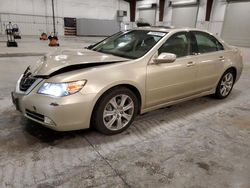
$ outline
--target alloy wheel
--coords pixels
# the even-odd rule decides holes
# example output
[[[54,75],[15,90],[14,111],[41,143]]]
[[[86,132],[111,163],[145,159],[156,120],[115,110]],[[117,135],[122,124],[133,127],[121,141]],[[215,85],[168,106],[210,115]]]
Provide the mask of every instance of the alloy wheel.
[[[134,103],[132,99],[127,95],[125,94],[120,94],[122,95],[117,95],[110,100],[109,101],[105,107],[103,113],[103,122],[107,129],[114,131],[119,130],[126,126],[131,120],[133,116],[134,112]]]
[[[226,73],[222,79],[220,86],[220,92],[223,97],[227,96],[230,92],[233,86],[234,78],[232,73],[230,72],[227,73],[227,75]]]

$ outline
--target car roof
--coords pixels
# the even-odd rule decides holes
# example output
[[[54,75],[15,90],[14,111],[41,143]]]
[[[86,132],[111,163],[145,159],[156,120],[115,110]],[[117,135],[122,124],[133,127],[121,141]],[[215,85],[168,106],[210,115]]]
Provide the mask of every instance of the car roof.
[[[135,30],[143,30],[163,32],[172,32],[187,31],[200,31],[204,32],[209,33],[208,31],[200,29],[194,28],[190,28],[186,27],[182,28],[175,28],[171,26],[146,26],[144,27],[137,27],[132,29]]]
[[[185,28],[175,28],[172,26],[146,26],[144,27],[138,27],[131,29],[134,30],[144,30],[149,31],[164,32],[171,33],[169,32],[174,33],[184,31],[199,31],[207,33],[211,35],[221,42],[222,44],[223,42],[224,47],[228,48],[231,46],[229,45],[223,40],[221,38],[206,30],[199,29],[195,28],[183,27]]]

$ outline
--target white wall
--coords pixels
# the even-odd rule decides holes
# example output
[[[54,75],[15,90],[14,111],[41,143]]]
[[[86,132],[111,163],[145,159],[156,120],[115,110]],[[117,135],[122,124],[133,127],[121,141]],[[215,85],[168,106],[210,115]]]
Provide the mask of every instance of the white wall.
[[[141,0],[143,1],[138,1],[136,5],[137,7],[136,15],[136,19],[137,21],[139,17],[139,13],[138,8],[140,6],[151,4],[156,2],[158,6],[156,16],[156,25],[172,26],[172,7],[168,7],[169,3],[171,0],[166,0],[165,3],[164,11],[163,22],[159,22],[159,0]],[[207,0],[200,0],[199,10],[197,20],[196,27],[204,29],[207,29],[208,27],[208,23],[205,22],[206,6]]]
[[[1,30],[0,34],[4,34],[6,25],[10,22],[18,24],[21,34],[22,35],[39,35],[43,32],[45,32],[49,34],[53,31],[52,23],[53,23],[52,17],[40,16],[29,15],[11,14],[0,14],[1,20]],[[56,31],[57,31],[59,35],[63,35],[64,31],[63,27],[64,23],[63,18],[59,17],[56,17]]]
[[[215,1],[214,1],[211,14],[209,26],[209,31],[215,34],[220,36],[221,35],[224,19],[226,9],[227,5],[227,1],[225,0],[217,0]],[[239,13],[240,15],[240,12]]]
[[[197,28],[206,29],[208,28],[206,21],[205,23],[206,6],[207,0],[200,0],[199,6],[198,8],[198,12],[196,26]],[[169,26],[173,24],[172,21],[172,9],[171,5],[169,8],[169,4],[170,0],[166,0],[165,5],[164,13],[163,24],[167,26]]]
[[[164,11],[163,20],[163,25],[167,26],[171,26],[172,24],[172,7],[169,7],[169,4],[170,0],[166,0],[165,3]]]
[[[207,0],[200,0],[200,3],[198,9],[198,13],[197,18],[196,27],[200,29],[205,29],[207,30],[209,26],[209,22],[205,21],[206,12],[207,4]]]
[[[40,35],[42,31],[48,33],[52,32],[52,18],[51,20],[52,13],[51,0],[0,0],[0,23],[1,21],[0,33],[4,34],[5,25],[10,21],[18,24],[23,35]],[[59,35],[63,35],[64,30],[63,25],[63,17],[87,18],[91,19],[95,19],[112,20],[117,19],[117,10],[123,10],[127,11],[128,15],[122,19],[123,23],[129,22],[130,15],[129,12],[129,3],[122,0],[54,0],[55,4],[55,10],[57,30]]]
[[[23,35],[39,35],[43,32],[52,33],[52,21],[51,14],[52,16],[51,0],[0,0],[0,34],[5,34],[5,25],[10,21],[18,24]],[[129,3],[122,0],[55,0],[56,27],[59,35],[63,35],[64,31],[63,25],[64,25],[63,17],[70,17],[94,19],[112,20],[117,19],[117,10],[123,10],[127,11],[127,16],[120,20],[121,22],[121,28],[124,28],[126,24],[128,28],[134,27],[136,23],[130,23],[130,18]],[[205,21],[206,8],[207,0],[200,0],[199,8],[197,17],[196,28],[206,29],[217,35],[221,35],[227,3],[227,0],[214,0],[214,1],[210,18],[210,22]],[[156,15],[156,25],[163,25],[167,26],[172,25],[172,7],[168,6],[170,0],[165,0],[165,5],[163,22],[159,22],[159,0],[143,0],[141,1],[137,1],[136,6],[137,7],[135,20],[137,21],[139,17],[139,12],[138,7],[144,5],[155,3],[158,5]]]
[[[155,3],[159,6],[159,1],[160,0],[145,0],[141,1],[137,1],[136,4],[136,14],[135,21],[138,21],[139,17],[139,10],[138,8],[142,6],[145,6],[155,4]],[[157,6],[155,20],[156,25],[159,25],[159,7],[158,7]]]
[[[232,2],[228,4],[226,9],[222,32],[221,34],[222,38],[230,44],[242,46],[250,47],[250,20],[249,22],[250,14],[250,1],[243,1],[239,2]]]
[[[210,22],[206,21],[205,20],[206,10],[207,0],[200,0],[199,6],[198,9],[198,13],[197,17],[196,28],[198,28],[208,30],[213,33],[218,35],[222,35],[221,34],[224,18],[225,12],[227,4],[226,0],[214,0],[213,7],[212,5],[212,10],[210,18]],[[172,25],[172,7],[169,7],[168,5],[170,0],[166,0],[165,6],[164,13],[163,25]]]

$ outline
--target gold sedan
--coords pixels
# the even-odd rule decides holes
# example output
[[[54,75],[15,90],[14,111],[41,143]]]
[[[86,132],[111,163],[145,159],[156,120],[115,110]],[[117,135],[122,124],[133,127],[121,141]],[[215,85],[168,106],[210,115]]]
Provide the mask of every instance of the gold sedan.
[[[220,39],[205,31],[194,29],[170,29],[158,27],[144,27],[118,33],[86,49],[78,50],[61,50],[42,58],[35,67],[27,69],[21,76],[12,95],[13,102],[18,110],[28,118],[54,130],[64,131],[89,128],[91,125],[104,134],[115,134],[123,131],[130,126],[136,115],[198,97],[212,94],[219,99],[226,98],[230,93],[234,84],[240,77],[243,66],[241,53],[237,48],[230,46]]]

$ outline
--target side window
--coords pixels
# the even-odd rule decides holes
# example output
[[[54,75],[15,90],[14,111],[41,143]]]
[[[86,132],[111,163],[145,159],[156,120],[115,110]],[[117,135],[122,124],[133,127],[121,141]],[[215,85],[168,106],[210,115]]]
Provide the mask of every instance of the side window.
[[[175,34],[168,39],[167,40],[159,49],[158,51],[158,55],[159,54],[166,52],[164,53],[172,53],[176,55],[177,57],[181,57],[189,55],[189,42],[186,31],[185,32],[179,33]]]
[[[199,53],[206,53],[213,52],[221,50],[223,50],[223,46],[221,45],[217,39],[210,35],[206,33],[202,32],[194,32],[195,40],[196,38]]]

